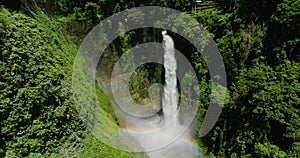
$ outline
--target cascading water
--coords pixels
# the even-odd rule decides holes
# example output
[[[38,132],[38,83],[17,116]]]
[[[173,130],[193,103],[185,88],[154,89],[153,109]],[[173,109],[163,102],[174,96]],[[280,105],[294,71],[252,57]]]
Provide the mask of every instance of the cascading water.
[[[119,135],[123,135],[124,138],[131,137],[138,142],[139,146],[144,149],[147,154],[150,158],[179,158],[188,157],[190,158],[199,157],[199,152],[198,147],[191,142],[192,138],[190,133],[190,129],[180,124],[179,117],[178,99],[179,95],[177,89],[177,76],[176,72],[177,66],[177,62],[175,56],[175,51],[173,39],[168,35],[166,31],[163,31],[162,34],[164,43],[163,43],[165,75],[165,84],[163,88],[162,103],[162,110],[163,114],[161,115],[156,114],[150,117],[141,118],[130,115],[126,113],[118,108],[115,109],[116,114],[122,119],[128,131],[134,129],[134,131],[128,133],[130,134],[120,132]],[[129,104],[125,106],[132,106],[124,100],[123,104]],[[156,86],[160,88],[161,85],[152,85],[154,89]],[[123,85],[121,81],[121,84],[115,87],[120,87]]]
[[[174,43],[172,39],[167,33],[168,32],[164,31],[162,32],[164,44],[164,59],[165,75],[165,79],[164,94],[162,104],[163,111],[164,121],[167,124],[172,122],[172,124],[176,124],[178,123],[177,116],[177,112],[178,98],[176,73],[177,65],[175,57]]]
[[[160,134],[156,135],[155,139],[159,141],[168,137],[173,138],[171,137],[176,137],[176,132],[182,130],[183,126],[180,125],[178,117],[178,101],[177,78],[176,72],[177,66],[175,55],[175,51],[173,39],[168,35],[166,30],[162,32],[163,37],[164,55],[165,79],[164,91],[163,96],[162,105],[163,115],[162,122],[165,124],[160,124],[160,126],[166,126],[169,128],[162,130]],[[150,158],[182,158],[187,157],[192,158],[199,157],[198,152],[198,148],[181,140],[182,139],[191,139],[190,132],[188,129],[184,134],[175,141],[164,147],[158,150],[153,151],[147,153]]]

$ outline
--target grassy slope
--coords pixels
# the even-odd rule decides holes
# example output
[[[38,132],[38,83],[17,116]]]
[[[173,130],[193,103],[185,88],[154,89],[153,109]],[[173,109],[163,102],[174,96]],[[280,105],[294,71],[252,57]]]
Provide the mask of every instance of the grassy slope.
[[[48,138],[49,135],[43,135],[39,139],[35,133],[27,143],[26,135],[28,135],[27,130],[37,133],[47,129],[44,125],[38,125],[39,129],[37,131],[33,131],[33,126],[27,126],[29,129],[24,131],[23,135],[10,137],[4,133],[0,135],[1,139],[6,141],[6,146],[4,143],[1,147],[2,156],[3,154],[7,157],[22,157],[29,154],[29,157],[116,157],[132,157],[131,153],[119,151],[104,144],[92,136],[89,132],[82,129],[82,126],[76,117],[76,110],[73,104],[72,97],[69,92],[71,88],[71,78],[73,66],[73,61],[78,47],[72,42],[68,36],[63,34],[61,28],[62,23],[58,23],[59,20],[49,18],[44,13],[39,12],[31,17],[21,13],[11,12],[1,7],[0,25],[1,27],[1,41],[4,41],[5,47],[1,45],[1,64],[7,65],[11,63],[5,59],[8,56],[13,56],[9,53],[22,53],[26,56],[35,55],[39,54],[41,50],[46,51],[46,54],[41,54],[43,59],[35,59],[44,62],[37,66],[43,66],[45,69],[45,73],[53,73],[55,79],[56,75],[62,74],[63,78],[60,82],[65,84],[60,86],[64,86],[64,90],[68,91],[66,102],[57,102],[63,104],[58,107],[71,108],[71,113],[65,115],[74,115],[70,124],[65,126],[66,129],[62,129],[58,126],[58,130],[69,130],[67,131],[61,131],[68,134],[60,136],[60,135]],[[109,105],[109,101],[98,88],[97,94],[103,108],[107,113],[108,117],[114,120],[115,116],[112,116],[112,110]],[[40,139],[44,140],[51,139],[47,141],[50,142],[57,143],[55,145],[43,146],[34,143],[35,141],[39,142]],[[29,125],[35,122],[45,123],[40,122],[42,118],[37,119],[29,118],[28,121]],[[26,58],[20,58],[22,63],[29,64]],[[29,104],[25,103],[19,105],[25,108]],[[52,78],[45,78],[46,81],[53,82]],[[37,75],[44,75],[44,69],[40,69],[43,70]],[[1,113],[4,114],[6,112],[1,106]],[[15,74],[11,73],[9,77],[14,78]],[[18,90],[18,87],[12,85],[13,89]],[[3,71],[7,71],[11,68],[7,67],[6,69],[2,69]],[[11,51],[5,51],[5,49],[16,49]],[[46,124],[53,120],[45,120]],[[29,144],[29,148],[22,145]],[[50,84],[49,86],[53,88],[55,86]],[[41,95],[39,92],[33,95]],[[32,68],[36,66],[33,62]],[[48,65],[52,65],[50,70],[49,68]],[[59,120],[64,118],[54,118]],[[1,123],[1,124],[6,120],[2,120]],[[44,56],[47,54],[52,56]],[[36,84],[40,84],[39,80]],[[48,95],[46,91],[44,95]],[[5,127],[1,127],[2,131]],[[19,146],[24,146],[21,149]],[[32,78],[28,77],[30,81]],[[31,115],[29,110],[29,115]]]

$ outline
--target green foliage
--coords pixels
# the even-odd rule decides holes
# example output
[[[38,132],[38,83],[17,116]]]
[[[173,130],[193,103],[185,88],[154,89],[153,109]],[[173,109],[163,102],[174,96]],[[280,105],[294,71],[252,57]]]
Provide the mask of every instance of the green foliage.
[[[194,1],[174,0],[121,1],[105,0],[76,1],[66,0],[21,0],[12,2],[5,0],[0,3],[8,8],[29,14],[13,13],[1,7],[0,14],[0,95],[0,157],[125,157],[137,156],[126,152],[122,152],[105,145],[90,134],[84,134],[80,132],[83,128],[75,109],[71,98],[70,79],[76,46],[72,42],[79,44],[90,29],[102,19],[115,13],[135,6],[152,5],[158,5],[186,11],[204,25],[216,42],[223,57],[227,73],[228,85],[228,93],[221,117],[216,126],[200,143],[213,158],[212,153],[219,157],[299,157],[300,145],[300,127],[299,112],[300,98],[299,69],[300,33],[299,29],[300,1],[296,0],[273,1],[267,0],[257,1],[241,0],[211,1],[201,4],[196,11],[190,11]],[[218,101],[218,91],[210,91],[211,85],[208,71],[204,59],[188,42],[173,33],[176,48],[185,54],[194,66],[199,78],[198,90],[200,98],[197,117],[199,127],[208,105],[210,96],[215,96],[215,101]],[[130,88],[131,94],[136,101],[141,103],[149,97],[147,89],[150,85],[157,82],[161,83],[163,67],[155,65],[144,65],[138,68],[130,79]],[[106,50],[99,66],[110,71],[119,57],[133,46],[138,44],[140,30],[135,30],[121,35]],[[174,33],[182,27],[187,37],[196,38],[190,31],[200,29],[180,16],[167,19],[159,24],[168,24],[173,19],[177,18],[177,23],[172,24]],[[96,94],[107,118],[121,126],[122,122],[115,116],[109,101],[102,91],[97,86]],[[136,17],[140,12],[135,12],[127,18],[136,22],[140,22],[144,16]],[[100,76],[109,76],[111,71],[100,72]],[[124,28],[120,22],[119,26],[121,33]],[[54,21],[42,12],[53,16]],[[65,34],[72,37],[66,39]],[[131,65],[124,65],[126,69]]]
[[[225,120],[221,120],[227,125],[222,128],[224,133],[223,136],[218,134],[217,139],[223,138],[222,142],[226,142],[226,144],[219,144],[221,149],[229,147],[227,151],[229,156],[233,151],[240,156],[249,153],[250,155],[252,150],[257,150],[257,154],[274,157],[277,152],[276,150],[284,150],[277,155],[279,157],[286,152],[291,150],[293,142],[299,141],[299,106],[300,102],[299,97],[299,81],[300,75],[298,69],[300,64],[287,61],[286,62],[274,68],[267,66],[260,62],[246,71],[242,71],[238,77],[237,75],[237,81],[232,88],[232,98],[235,103],[228,104],[224,116]],[[271,145],[266,145],[262,146],[260,143],[266,143]],[[235,119],[238,117],[243,119]]]
[[[37,15],[36,19],[42,18],[44,21],[37,21],[23,14],[16,13],[12,13],[2,8],[0,13],[1,17],[1,42],[0,70],[1,74],[0,81],[0,108],[1,114],[0,118],[1,132],[0,136],[1,140],[1,150],[0,156],[4,156],[6,151],[11,151],[18,156],[25,156],[32,152],[45,152],[50,151],[53,147],[58,146],[63,139],[72,134],[73,131],[79,130],[82,126],[79,121],[73,104],[70,87],[70,77],[72,66],[71,60],[74,55],[74,45],[67,44],[67,40],[61,36],[56,28],[56,24],[49,19],[45,19],[44,14]]]
[[[266,1],[256,2],[240,0],[234,2],[234,7],[230,12],[219,14],[215,9],[207,10],[198,10],[194,15],[214,36],[224,60],[227,72],[229,82],[230,100],[225,106],[222,112],[222,116],[214,130],[203,140],[209,151],[213,151],[218,156],[235,157],[248,156],[261,157],[292,157],[288,154],[297,154],[296,145],[299,138],[299,104],[299,56],[299,28],[298,16],[299,1],[269,2],[271,7],[267,8]]]
[[[73,158],[80,158],[84,157],[95,158],[104,158],[102,157],[115,158],[122,157],[126,158],[137,157],[141,158],[145,156],[141,153],[142,154],[135,154],[128,152],[118,150],[103,143],[92,135],[89,133],[85,132],[79,137],[75,135],[72,136],[65,142],[59,147],[55,149],[55,152],[48,155],[42,155],[38,153],[33,153],[28,156],[28,158],[42,158],[46,157],[55,158],[62,158],[60,157],[68,158],[72,157]]]
[[[130,84],[130,89],[129,89],[133,99],[137,102],[142,104],[145,98],[149,98],[148,89],[151,85],[148,79],[149,77],[149,72],[146,72],[148,71],[142,68],[144,67],[137,69],[130,78],[131,78],[130,81],[129,86]]]
[[[300,33],[299,29],[300,25],[299,23],[300,19],[300,15],[299,11],[300,7],[300,0],[293,0],[289,1],[285,0],[282,3],[278,4],[277,8],[270,20],[270,28],[268,32],[267,43],[269,47],[266,54],[270,56],[269,58],[277,63],[277,64],[284,59],[288,58],[289,60],[300,61],[299,51],[300,47]]]
[[[80,158],[83,157],[105,157],[116,158],[121,157],[128,158],[132,157],[132,154],[127,152],[124,152],[114,148],[108,146],[104,144],[96,138],[92,136],[90,136],[81,141],[81,146],[78,147],[78,151],[76,151],[76,157]]]
[[[287,156],[285,152],[279,150],[279,147],[275,145],[269,144],[271,143],[266,143],[262,144],[258,143],[259,144],[255,144],[255,150],[253,155],[256,155],[258,157],[277,158],[283,158]]]

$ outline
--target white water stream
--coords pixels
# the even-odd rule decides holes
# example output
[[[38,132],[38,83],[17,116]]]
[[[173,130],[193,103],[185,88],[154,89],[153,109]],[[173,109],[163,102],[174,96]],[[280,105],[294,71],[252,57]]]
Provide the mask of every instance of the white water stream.
[[[177,119],[178,110],[177,105],[178,107],[178,99],[177,82],[176,75],[177,63],[175,57],[174,43],[172,39],[168,34],[167,36],[166,30],[162,32],[164,44],[164,57],[165,77],[165,82],[163,99],[162,104],[164,120],[165,124],[169,124],[170,123],[174,125],[178,124],[178,117]]]
[[[193,142],[190,129],[180,124],[179,115],[178,101],[179,96],[177,88],[177,76],[176,74],[177,64],[175,56],[175,51],[173,39],[168,35],[166,31],[162,31],[163,38],[164,56],[165,78],[165,84],[163,88],[162,101],[162,114],[160,115],[156,114],[150,117],[145,118],[141,118],[130,115],[125,113],[121,110],[116,107],[115,112],[122,121],[129,132],[123,133],[125,138],[129,136],[136,140],[141,148],[142,147],[147,154],[151,158],[192,158],[199,157],[199,149],[197,145]],[[152,87],[159,89],[160,84],[156,84]],[[120,84],[116,87],[120,87],[124,84]],[[122,104],[127,104],[125,100]]]

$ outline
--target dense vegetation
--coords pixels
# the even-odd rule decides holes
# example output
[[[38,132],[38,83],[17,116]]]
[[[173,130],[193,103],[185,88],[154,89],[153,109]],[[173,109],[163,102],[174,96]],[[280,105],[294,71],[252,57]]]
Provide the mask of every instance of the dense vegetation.
[[[203,138],[199,138],[201,146],[210,156],[223,157],[300,157],[300,53],[300,0],[257,1],[243,0],[219,0],[205,1],[192,10],[194,4],[192,0],[146,0],[140,1],[84,0],[17,0],[13,2],[9,0],[1,0],[0,23],[0,73],[0,157],[50,157],[84,157],[127,157],[140,156],[114,149],[105,145],[88,133],[79,118],[73,103],[71,85],[71,77],[73,61],[80,43],[91,28],[101,20],[119,11],[138,6],[152,5],[165,6],[183,11],[195,18],[210,32],[216,42],[225,62],[227,74],[229,96],[224,107],[220,118],[213,130]],[[203,76],[200,83],[201,101],[199,107],[199,113],[204,114],[207,108],[210,85],[210,78],[200,55],[195,52],[195,48],[180,43],[184,43],[183,39],[174,34],[176,48],[185,54],[195,67],[199,76]],[[138,75],[132,76],[131,85],[132,95],[136,98],[147,98],[148,94],[141,89],[153,83],[161,81],[161,73],[155,72],[162,69],[160,65],[145,65],[137,70]],[[138,29],[121,36],[112,43],[106,51],[111,61],[115,61],[124,52],[143,39],[139,34],[143,31]],[[99,100],[106,111],[112,118],[116,118],[109,106],[109,102],[100,90],[96,92]],[[105,63],[106,67],[112,67],[114,63]]]

